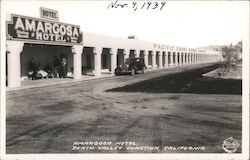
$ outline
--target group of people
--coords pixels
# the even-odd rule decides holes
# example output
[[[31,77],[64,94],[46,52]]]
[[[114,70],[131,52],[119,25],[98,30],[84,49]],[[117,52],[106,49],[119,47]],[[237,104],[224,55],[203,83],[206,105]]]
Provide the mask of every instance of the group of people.
[[[55,56],[53,62],[53,67],[51,64],[47,64],[44,68],[41,68],[41,66],[36,64],[33,57],[31,59],[29,63],[29,76],[32,80],[36,79],[47,78],[66,78],[67,76],[67,67],[66,69],[67,62],[66,58],[62,55],[60,55],[60,59],[58,56]]]

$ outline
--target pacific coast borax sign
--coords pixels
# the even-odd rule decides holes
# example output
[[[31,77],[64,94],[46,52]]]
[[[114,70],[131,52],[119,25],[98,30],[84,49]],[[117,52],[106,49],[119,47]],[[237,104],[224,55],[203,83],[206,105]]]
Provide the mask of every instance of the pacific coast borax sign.
[[[29,17],[17,15],[11,15],[12,19],[12,21],[11,22],[7,22],[7,40],[24,40],[32,42],[46,43],[50,43],[75,44],[82,44],[82,34],[80,31],[80,27],[75,25],[68,24],[51,21]]]

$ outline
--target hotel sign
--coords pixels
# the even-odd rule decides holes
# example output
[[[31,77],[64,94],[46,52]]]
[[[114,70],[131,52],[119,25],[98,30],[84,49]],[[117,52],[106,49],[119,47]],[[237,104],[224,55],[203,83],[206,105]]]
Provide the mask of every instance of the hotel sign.
[[[17,15],[11,15],[12,19],[12,21],[11,22],[7,22],[7,40],[20,40],[32,42],[37,43],[53,43],[68,44],[72,45],[73,44],[82,44],[82,34],[80,31],[80,27],[76,25],[68,24],[52,21],[23,16]]]
[[[59,18],[58,11],[42,7],[40,7],[40,14],[41,18],[43,18],[53,20],[59,21]]]

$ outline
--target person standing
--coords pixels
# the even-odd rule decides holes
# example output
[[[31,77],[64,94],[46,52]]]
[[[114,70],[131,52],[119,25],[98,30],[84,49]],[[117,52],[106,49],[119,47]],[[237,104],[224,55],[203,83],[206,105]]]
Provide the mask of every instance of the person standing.
[[[65,57],[62,56],[61,61],[61,67],[62,77],[65,78],[66,78],[67,73],[66,66],[67,62]]]
[[[29,74],[32,79],[32,80],[36,79],[37,71],[37,65],[36,65],[33,57],[32,57],[29,63]]]
[[[55,55],[53,62],[54,73],[54,77],[57,77],[55,78],[59,77],[59,70],[60,64],[60,60],[57,55],[56,57]]]

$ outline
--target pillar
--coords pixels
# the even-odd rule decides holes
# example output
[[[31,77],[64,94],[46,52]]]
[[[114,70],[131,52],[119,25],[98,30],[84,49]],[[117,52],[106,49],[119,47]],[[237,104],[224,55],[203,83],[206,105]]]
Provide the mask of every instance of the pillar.
[[[190,53],[187,53],[187,65],[191,64],[190,63]]]
[[[196,64],[196,53],[194,53],[194,64]]]
[[[159,68],[160,70],[163,66],[163,62],[162,55],[163,54],[160,50],[159,52]]]
[[[180,66],[184,65],[183,64],[183,53],[180,53]]]
[[[188,53],[184,53],[183,64],[184,65],[186,65],[186,54]]]
[[[110,48],[111,62],[111,74],[114,74],[115,70],[115,69],[117,66],[117,57],[118,49],[116,48],[112,48],[111,50]]]
[[[148,51],[143,51],[144,53],[143,52],[144,58],[144,62],[146,67],[148,68]]]
[[[156,67],[156,51],[152,51],[152,69],[155,69]]]
[[[164,67],[167,68],[168,66],[168,52],[165,52],[164,57],[162,57],[166,60],[165,61]]]
[[[193,53],[190,53],[190,64],[193,64]]]
[[[139,58],[140,56],[140,50],[134,50],[135,58]]]
[[[95,47],[94,49],[93,47],[94,61],[95,70],[94,74],[96,77],[100,77],[101,75],[101,60],[102,48],[100,47]]]
[[[178,52],[176,52],[175,55],[175,66],[178,66]]]
[[[173,52],[170,52],[170,67],[173,67],[174,66],[173,61]]]
[[[8,83],[8,87],[17,87],[21,86],[21,66],[20,61],[21,61],[20,57],[20,53],[22,52],[24,44],[24,42],[16,41],[7,41],[6,52],[7,50],[8,64],[8,78],[7,76]]]
[[[124,56],[125,60],[129,58],[130,50],[128,49],[124,49]]]
[[[83,50],[83,46],[81,45],[74,45],[73,47],[72,45],[73,61],[73,78],[76,79],[81,79],[82,75],[82,58],[81,58]]]

